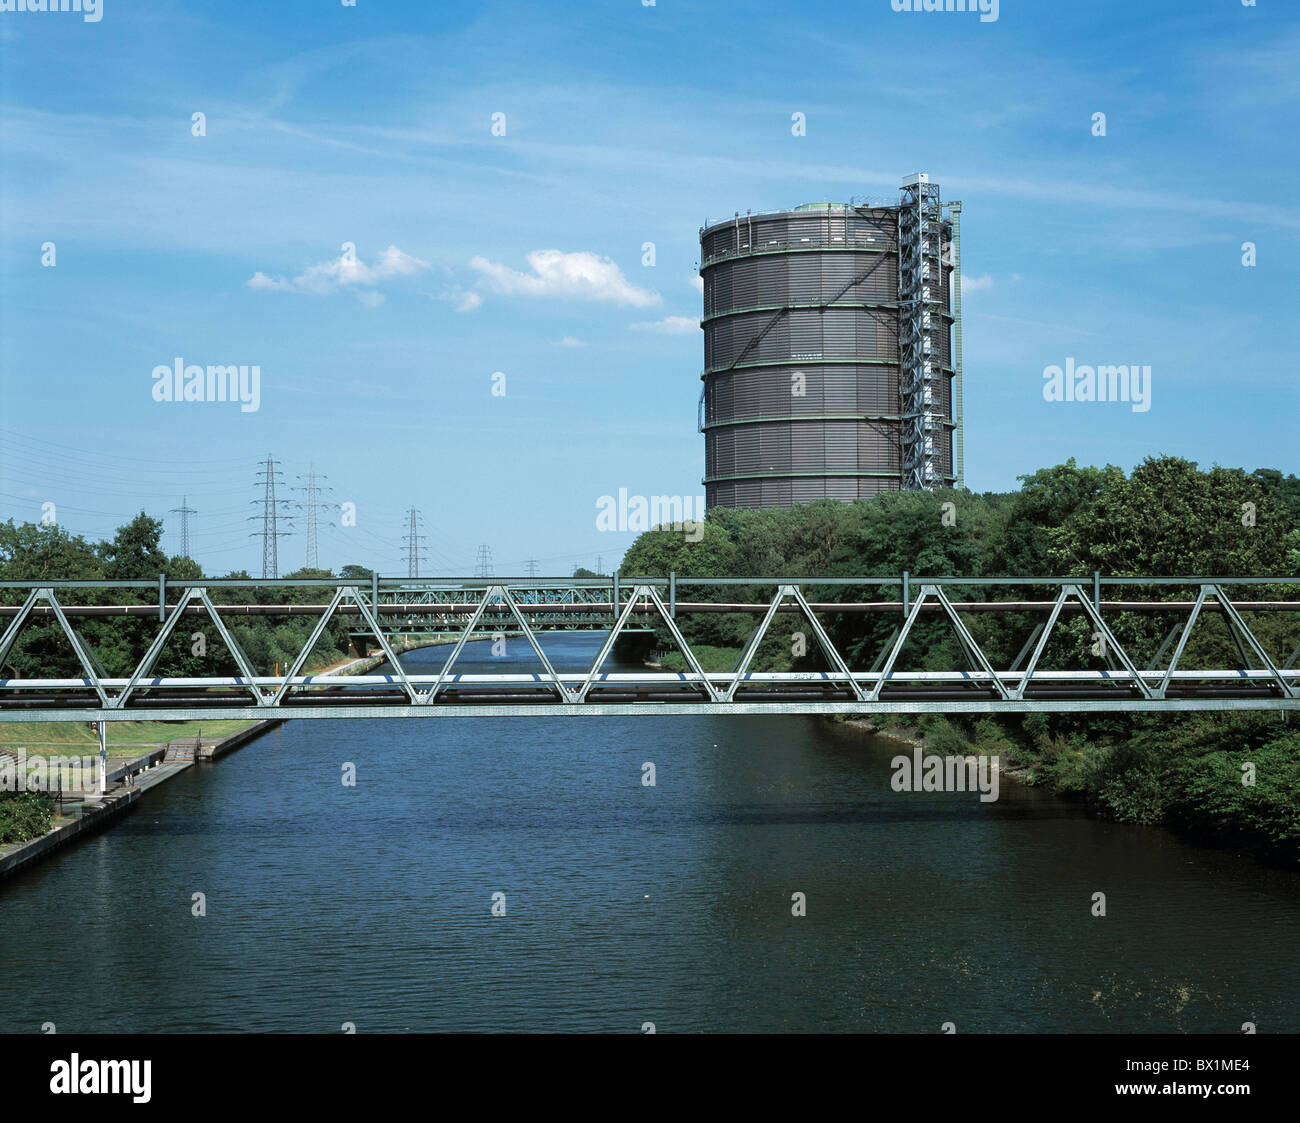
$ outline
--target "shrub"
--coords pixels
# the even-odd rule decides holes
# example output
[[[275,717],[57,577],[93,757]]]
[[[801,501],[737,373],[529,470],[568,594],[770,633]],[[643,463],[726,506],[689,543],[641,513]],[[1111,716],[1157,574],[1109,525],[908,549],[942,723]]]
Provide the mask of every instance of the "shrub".
[[[46,793],[32,792],[0,792],[0,843],[24,842],[41,836],[50,830],[53,822],[53,798]]]

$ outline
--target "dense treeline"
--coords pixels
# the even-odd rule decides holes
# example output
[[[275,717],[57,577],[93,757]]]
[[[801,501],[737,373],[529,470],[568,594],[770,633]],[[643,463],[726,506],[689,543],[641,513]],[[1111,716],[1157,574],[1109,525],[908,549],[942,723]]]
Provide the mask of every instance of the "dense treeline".
[[[1200,469],[1186,459],[1150,458],[1128,475],[1117,467],[1079,467],[1072,461],[1033,473],[1016,493],[894,492],[850,504],[824,501],[781,510],[711,510],[699,542],[664,528],[642,534],[623,559],[623,576],[677,574],[681,600],[721,599],[715,592],[683,582],[685,576],[916,576],[1078,576],[1215,576],[1300,576],[1300,479],[1271,470]],[[1300,734],[1276,714],[1089,717],[1035,714],[1022,720],[936,716],[919,720],[920,733],[935,750],[993,752],[1059,793],[1088,799],[1101,811],[1127,823],[1164,824],[1271,857],[1300,862]],[[679,622],[708,670],[728,670],[760,618],[739,613],[685,615]],[[822,621],[853,669],[868,669],[893,637],[900,614],[827,614]],[[963,619],[995,667],[1009,668],[1046,613],[967,613]],[[1169,631],[1187,621],[1185,611],[1107,613],[1106,621],[1139,667],[1168,665],[1158,657]],[[899,669],[961,669],[969,666],[951,623],[940,614],[922,617],[900,655]],[[753,669],[828,669],[797,614],[779,614],[755,659]],[[1112,665],[1085,616],[1064,615],[1043,653],[1043,669],[1088,669]],[[1204,612],[1178,665],[1183,669],[1240,665],[1234,640],[1221,612]],[[1242,618],[1279,666],[1300,645],[1300,622],[1294,613],[1245,612]],[[806,588],[810,601],[898,599],[898,592],[867,586]],[[1135,585],[1124,589],[1124,600],[1186,600],[1187,591]],[[971,587],[953,599],[1013,599],[1010,588]],[[664,666],[684,667],[665,629],[654,637]],[[728,588],[725,598],[769,601],[775,590]],[[1056,590],[1020,587],[1018,599],[1050,600]],[[1297,592],[1263,585],[1243,595],[1261,599]],[[1242,764],[1255,764],[1255,785],[1242,784]]]
[[[186,556],[168,556],[160,547],[163,523],[142,513],[106,541],[92,543],[57,526],[9,522],[0,526],[0,580],[157,580],[160,573],[168,577],[170,602],[177,594],[177,587],[205,578],[199,566]],[[180,676],[212,676],[238,673],[236,662],[207,615],[186,617],[175,629],[155,666],[155,672]],[[157,618],[68,618],[109,676],[130,675],[158,631]],[[228,618],[229,630],[256,670],[264,673],[293,659],[316,625],[314,616]],[[0,672],[9,677],[75,676],[84,672],[57,620],[44,618],[30,621],[6,657]],[[328,590],[230,588],[212,596],[215,604],[308,604],[328,602]],[[314,648],[307,667],[312,670],[338,660],[348,651],[347,624],[337,619],[328,626]],[[114,603],[157,604],[157,590],[114,590]],[[104,594],[64,589],[58,597],[63,605],[85,604]],[[284,576],[288,578],[333,578],[330,571],[302,569]],[[25,590],[0,590],[0,602],[21,605]],[[341,575],[368,581],[371,571],[347,565]],[[225,577],[249,580],[247,572],[233,572]]]

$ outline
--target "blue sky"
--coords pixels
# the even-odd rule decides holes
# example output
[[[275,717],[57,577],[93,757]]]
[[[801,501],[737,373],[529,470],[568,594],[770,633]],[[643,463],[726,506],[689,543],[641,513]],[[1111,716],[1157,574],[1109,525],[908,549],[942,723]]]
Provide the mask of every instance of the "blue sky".
[[[106,0],[98,23],[74,13],[0,12],[0,518],[37,521],[47,501],[70,531],[105,538],[140,508],[161,517],[189,496],[195,557],[210,572],[261,568],[253,522],[257,461],[274,452],[290,486],[314,463],[338,501],[356,504],[356,527],[321,526],[320,563],[358,562],[401,574],[405,509],[420,508],[430,554],[422,572],[471,573],[478,543],[490,544],[498,573],[521,573],[532,556],[546,575],[617,560],[635,535],[596,531],[596,501],[603,494],[700,495],[704,443],[695,426],[702,367],[697,231],[705,219],[856,195],[894,197],[903,176],[924,169],[964,206],[966,483],[975,490],[1013,489],[1017,476],[1065,459],[1130,466],[1162,452],[1210,464],[1297,470],[1296,291],[1300,10],[1279,0],[1001,1],[996,22],[970,14],[893,12],[890,0],[845,3],[437,3],[312,0],[209,4]],[[1043,368],[1065,362],[1150,364],[1152,407],[1043,401]],[[152,370],[179,357],[191,363],[259,365],[261,405],[154,401]],[[282,573],[304,563],[302,517],[279,547]],[[1257,244],[1258,265],[1242,267],[1245,241]],[[806,136],[791,135],[793,113],[806,114]],[[56,266],[40,264],[45,242],[56,244]],[[1106,113],[1106,136],[1091,135],[1095,112]],[[205,114],[206,136],[192,135],[192,114]],[[180,550],[171,515],[165,547]]]

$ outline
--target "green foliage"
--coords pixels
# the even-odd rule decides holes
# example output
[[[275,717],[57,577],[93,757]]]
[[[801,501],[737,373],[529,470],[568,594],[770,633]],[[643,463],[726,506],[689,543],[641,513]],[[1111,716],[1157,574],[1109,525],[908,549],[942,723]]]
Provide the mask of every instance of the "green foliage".
[[[0,792],[0,844],[27,842],[48,833],[53,823],[53,798],[45,792]]]
[[[924,741],[928,750],[945,756],[969,754],[971,750],[967,735],[960,723],[944,715],[932,715],[923,719],[921,723],[924,734]]]
[[[1142,823],[1167,822],[1192,835],[1250,852],[1300,863],[1300,730],[1289,730],[1272,715],[1218,716],[1194,714],[1162,722],[1146,721],[1109,760],[1100,777],[1098,796],[1103,807],[1119,820]],[[1254,783],[1244,783],[1247,764]]]
[[[1048,560],[1061,571],[1076,573],[1098,570],[1113,576],[1173,576],[1190,574],[1224,576],[1268,575],[1280,572],[1284,560],[1283,535],[1290,529],[1287,510],[1261,481],[1235,470],[1217,467],[1202,473],[1193,462],[1173,457],[1147,458],[1127,479],[1118,474],[1085,506],[1049,532]],[[1242,524],[1249,503],[1254,506],[1254,526]]]
[[[692,644],[691,649],[705,672],[714,673],[730,672],[739,659],[739,648]],[[660,665],[664,670],[681,673],[691,670],[683,655],[677,650],[661,653],[659,660]]]
[[[713,576],[729,574],[734,569],[736,556],[735,545],[725,529],[716,523],[701,523],[689,536],[684,531],[658,527],[641,534],[626,553],[619,570],[621,575],[663,577],[674,571],[683,576]],[[699,531],[699,541],[691,540]]]
[[[161,550],[163,523],[142,513],[118,530],[113,539],[92,545],[56,526],[0,524],[0,580],[150,580],[165,573],[173,597],[177,586],[203,580],[202,569],[188,557],[169,557]],[[157,619],[150,617],[100,618],[73,617],[73,625],[106,671],[112,676],[127,676],[138,664],[157,632]],[[0,671],[15,678],[81,676],[84,672],[70,643],[55,619],[34,619],[24,627]],[[235,674],[238,666],[213,625],[202,616],[192,616],[179,623],[155,666],[158,671],[180,676]],[[292,660],[316,624],[313,616],[242,617],[230,630],[257,670],[267,671]],[[300,588],[285,590],[223,589],[216,601],[232,604],[306,604],[327,602],[329,590]],[[348,650],[347,622],[340,617],[328,625],[306,665],[308,671],[335,661]],[[114,590],[116,604],[157,604],[157,591],[151,590]],[[86,603],[93,592],[66,589],[58,594],[62,605]],[[286,576],[296,578],[331,578],[330,571],[304,569]],[[22,603],[24,590],[0,590],[6,604]],[[369,581],[370,571],[357,566],[346,567],[348,578]],[[203,654],[195,652],[194,633],[204,636]],[[231,577],[248,579],[248,573],[233,573]]]
[[[1078,468],[1072,458],[1065,463],[1021,477],[1022,489],[1011,498],[1000,542],[991,543],[991,553],[996,561],[991,570],[1010,576],[1033,576],[1053,573],[1057,560],[1053,550],[1053,534],[1069,522],[1083,517],[1101,496],[1118,485],[1124,479],[1122,470],[1114,466]]]
[[[623,561],[623,574],[662,576],[677,572],[679,599],[769,600],[773,588],[691,588],[685,577],[874,576],[1092,575],[1219,576],[1300,574],[1300,479],[1272,470],[1200,469],[1190,460],[1150,457],[1127,475],[1119,467],[1080,467],[1072,460],[1025,476],[1017,493],[979,495],[965,491],[889,492],[850,504],[824,500],[783,509],[709,511],[703,540],[692,547],[681,534],[659,529],[640,535]],[[1020,719],[933,717],[913,722],[934,751],[994,753],[1059,794],[1083,799],[1120,822],[1169,825],[1214,842],[1300,862],[1300,734],[1280,731],[1275,719],[1204,715],[1151,718],[1033,714]],[[694,650],[708,653],[707,670],[729,670],[758,622],[751,613],[694,613],[678,619]],[[898,615],[826,613],[822,620],[854,669],[868,667],[892,636]],[[1043,615],[985,613],[968,615],[968,626],[995,665],[1009,666]],[[900,656],[900,665],[928,670],[966,665],[949,623],[937,616],[919,620]],[[1142,666],[1155,655],[1170,627],[1187,619],[1182,613],[1115,613],[1107,619],[1127,651]],[[1102,667],[1084,617],[1063,615],[1040,664],[1046,670]],[[780,613],[754,660],[754,670],[822,669],[823,662],[809,635],[806,656],[791,656],[791,638],[800,618]],[[1205,611],[1193,630],[1179,666],[1191,669],[1238,658],[1222,613]],[[1280,664],[1300,642],[1300,622],[1291,614],[1242,611],[1248,625]],[[840,588],[804,589],[816,601],[880,599],[878,587]],[[1185,599],[1185,592],[1131,589],[1134,599]],[[1245,753],[1258,769],[1254,788],[1239,783]],[[672,650],[666,629],[653,638],[660,653]],[[667,654],[662,665],[685,670],[681,656]],[[1002,595],[998,590],[971,590],[963,596]]]

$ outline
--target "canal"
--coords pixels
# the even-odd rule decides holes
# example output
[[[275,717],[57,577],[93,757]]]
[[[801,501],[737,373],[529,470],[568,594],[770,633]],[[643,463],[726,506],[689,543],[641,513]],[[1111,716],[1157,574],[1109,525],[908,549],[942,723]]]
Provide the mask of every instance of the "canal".
[[[1246,1021],[1269,1033],[1300,1032],[1300,876],[1184,844],[1164,832],[1100,822],[1079,809],[1005,781],[995,804],[966,793],[894,792],[889,759],[906,748],[811,716],[293,721],[216,764],[192,769],[152,792],[119,825],[0,886],[0,1030],[35,1033],[48,1021],[61,1032],[309,1031],[510,1031],[792,1031],[955,1032],[1239,1032]],[[599,637],[560,633],[546,641],[560,667],[584,667]],[[504,658],[471,644],[460,668],[530,666],[524,641],[511,638]],[[446,647],[407,654],[406,666],[427,673],[446,657]],[[1091,915],[1095,892],[1106,893],[1106,917]],[[794,893],[806,898],[806,916],[791,915]],[[655,786],[643,785],[644,764],[654,764]],[[342,783],[346,764],[355,765],[355,787]]]

